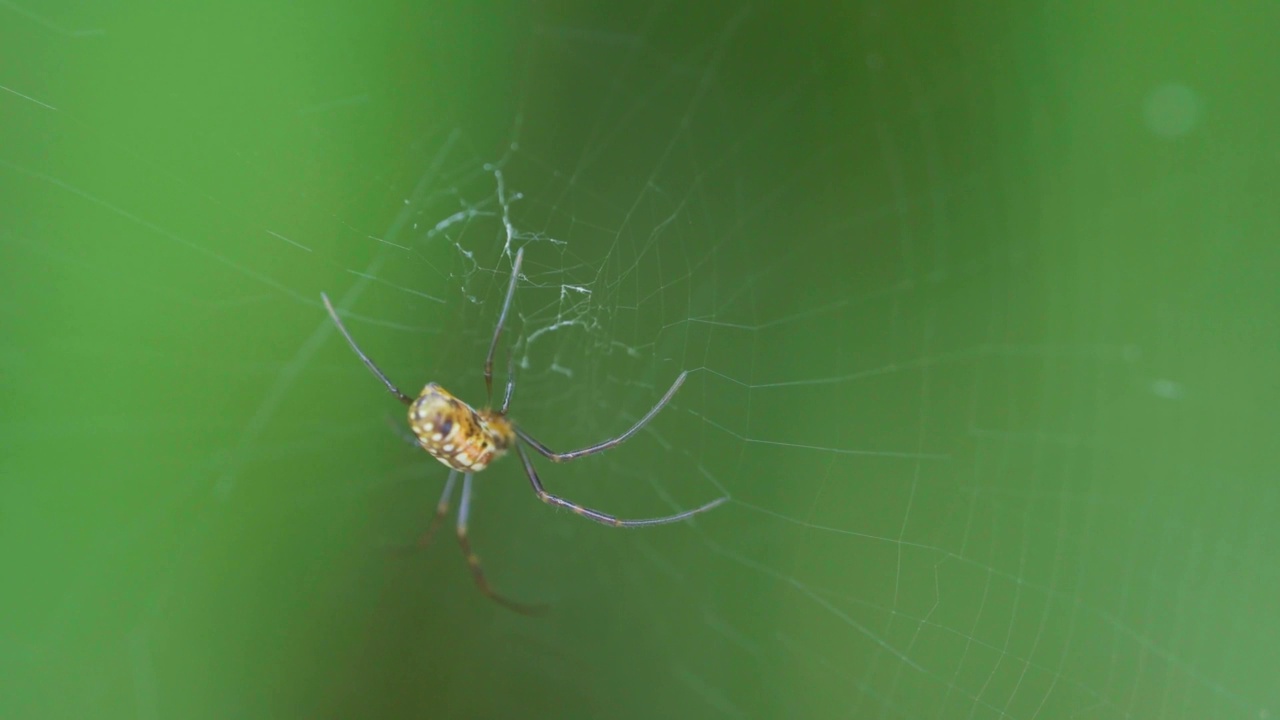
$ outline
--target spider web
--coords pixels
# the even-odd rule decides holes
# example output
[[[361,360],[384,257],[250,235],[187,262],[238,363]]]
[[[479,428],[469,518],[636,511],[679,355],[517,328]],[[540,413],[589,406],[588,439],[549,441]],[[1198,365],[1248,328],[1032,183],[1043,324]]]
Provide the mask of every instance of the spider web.
[[[245,5],[194,14],[2,3],[0,196],[5,197],[5,425],[3,542],[16,578],[3,625],[6,717],[524,716],[597,717],[1269,717],[1277,698],[1274,427],[1274,333],[1255,298],[1271,296],[1274,262],[1247,262],[1250,231],[1273,226],[1266,159],[1251,151],[1275,132],[1240,115],[1246,99],[1218,97],[1219,123],[1206,121],[1206,89],[1231,82],[1157,61],[1101,90],[1054,64],[1096,42],[1082,66],[1108,67],[1124,41],[1079,20],[861,7],[781,12],[730,3],[501,8],[499,23],[469,7],[373,8],[361,16]],[[505,595],[551,608],[528,619],[483,600],[445,530],[425,553],[401,550],[421,532],[448,473],[402,440],[402,412],[343,344],[318,301],[328,291],[363,348],[407,394],[431,380],[481,405],[482,366],[517,248],[526,256],[503,346],[517,379],[512,417],[554,449],[581,447],[624,431],[685,371],[689,382],[639,436],[604,455],[539,469],[550,491],[623,518],[669,514],[725,496],[727,504],[684,525],[619,532],[537,503],[514,460],[478,474],[469,530],[491,582]],[[1185,262],[1162,252],[1179,242],[1201,254]],[[1203,251],[1205,236],[1235,238]]]

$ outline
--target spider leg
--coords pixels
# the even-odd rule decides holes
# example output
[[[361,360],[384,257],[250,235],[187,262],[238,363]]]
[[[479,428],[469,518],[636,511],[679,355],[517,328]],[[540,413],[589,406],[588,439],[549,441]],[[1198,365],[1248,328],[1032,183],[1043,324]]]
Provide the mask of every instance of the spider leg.
[[[484,366],[484,375],[487,393],[487,405],[491,405],[492,399],[492,386],[493,364],[496,351],[510,308],[513,299],[522,262],[524,247],[518,250],[512,265],[512,272],[507,292],[499,318],[496,325]],[[509,380],[508,398],[510,393],[510,382]]]
[[[499,411],[499,415],[506,415],[509,409],[513,396],[515,385],[515,363],[514,352],[520,341],[519,338],[516,343],[509,348],[508,356],[507,379],[506,387],[502,404]]]
[[[444,489],[437,504],[436,513],[417,542],[417,547],[422,550],[428,547],[438,527],[447,513],[449,508],[450,499],[459,473],[455,470],[451,470],[445,484]]]
[[[667,406],[687,378],[687,371],[682,371],[664,395],[634,426],[615,437],[585,448],[562,453],[554,451],[535,439],[517,426],[515,430],[519,438],[540,454],[555,462],[565,462],[608,450],[621,444],[636,434]]]
[[[413,400],[394,385],[378,367],[358,346],[343,324],[326,294],[321,292],[322,300],[327,310],[340,332],[357,355],[371,371],[386,387],[390,393],[406,405],[411,405]]]
[[[483,572],[479,559],[472,550],[467,533],[467,523],[470,506],[472,479],[472,473],[465,473],[456,529],[458,541],[469,566],[474,582],[481,591],[492,600],[510,609],[525,615],[533,615],[545,610],[545,606],[525,604],[509,600],[492,589]]]
[[[567,509],[582,517],[607,526],[624,528],[653,526],[678,522],[712,509],[727,501],[728,497],[722,497],[697,508],[672,515],[652,518],[624,520],[583,506],[546,492],[528,454],[518,443],[516,449],[535,493],[540,500],[548,504]]]

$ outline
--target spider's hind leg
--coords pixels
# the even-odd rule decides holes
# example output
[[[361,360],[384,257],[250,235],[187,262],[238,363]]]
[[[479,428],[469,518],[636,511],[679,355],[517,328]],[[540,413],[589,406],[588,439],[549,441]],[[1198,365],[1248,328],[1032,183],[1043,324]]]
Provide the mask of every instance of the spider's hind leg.
[[[447,479],[441,496],[437,504],[436,513],[415,545],[419,549],[424,549],[428,547],[437,529],[448,511],[450,499],[458,474],[458,470],[451,470]]]
[[[391,544],[385,547],[392,552],[399,554],[409,554],[418,552],[427,548],[430,544],[436,531],[449,510],[451,497],[457,482],[458,471],[451,471],[447,479],[442,493],[437,503],[434,515],[426,528],[416,541],[407,543],[402,542]]]
[[[514,611],[528,615],[538,614],[547,608],[543,605],[525,604],[510,600],[494,591],[484,575],[479,559],[473,551],[467,535],[467,526],[471,496],[472,474],[468,472],[464,477],[462,495],[460,503],[456,529],[458,541],[469,566],[474,581],[479,590],[492,600]]]

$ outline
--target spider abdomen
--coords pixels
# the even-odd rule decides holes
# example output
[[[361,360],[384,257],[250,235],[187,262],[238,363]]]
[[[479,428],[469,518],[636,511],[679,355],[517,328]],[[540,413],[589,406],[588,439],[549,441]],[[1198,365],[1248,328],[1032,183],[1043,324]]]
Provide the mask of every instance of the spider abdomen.
[[[478,411],[434,383],[429,383],[410,406],[408,416],[410,427],[422,447],[432,456],[448,467],[465,472],[476,472],[482,470],[504,454],[514,440],[514,432],[509,421],[501,414],[491,411]]]

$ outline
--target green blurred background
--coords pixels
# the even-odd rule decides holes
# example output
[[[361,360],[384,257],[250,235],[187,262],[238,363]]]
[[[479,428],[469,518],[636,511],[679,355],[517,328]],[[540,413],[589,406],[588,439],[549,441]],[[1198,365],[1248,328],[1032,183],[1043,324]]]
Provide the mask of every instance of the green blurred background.
[[[734,3],[231,3],[205,5],[0,3],[0,398],[4,401],[0,537],[7,581],[0,612],[0,718],[606,717],[1271,718],[1280,704],[1277,450],[1278,171],[1276,5],[940,3],[763,6]],[[727,495],[731,502],[694,523],[630,532],[601,528],[537,503],[510,459],[479,475],[470,534],[501,592],[552,606],[542,618],[516,616],[478,594],[447,531],[423,554],[392,549],[421,532],[446,471],[396,436],[402,412],[343,345],[318,303],[322,289],[337,299],[362,345],[410,393],[431,379],[481,403],[481,363],[510,267],[505,247],[527,247],[511,340],[519,345],[515,415],[534,435],[559,448],[591,443],[633,423],[682,369],[691,380],[650,429],[610,455],[540,470],[551,490],[622,516],[658,515]]]

